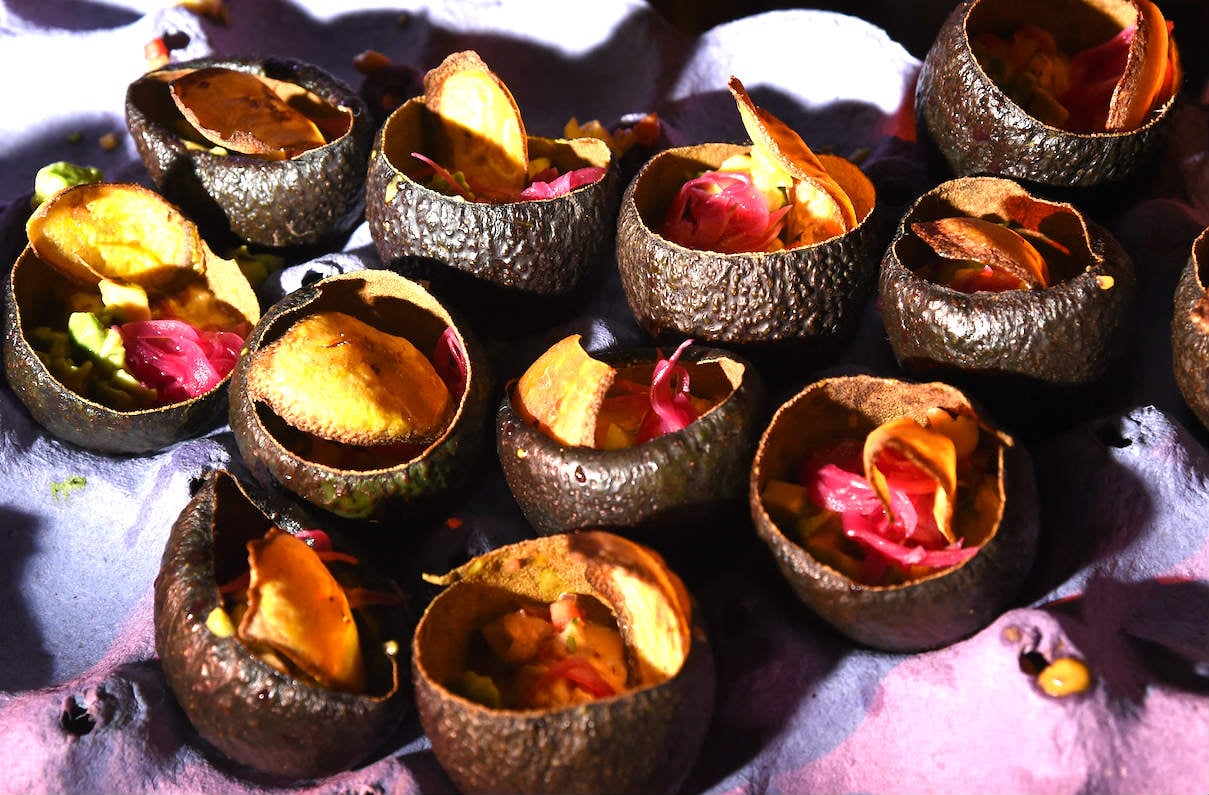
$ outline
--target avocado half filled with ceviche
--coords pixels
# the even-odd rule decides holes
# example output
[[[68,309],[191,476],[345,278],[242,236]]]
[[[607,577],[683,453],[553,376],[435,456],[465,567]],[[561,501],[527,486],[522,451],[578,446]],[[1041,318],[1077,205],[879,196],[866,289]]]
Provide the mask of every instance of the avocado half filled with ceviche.
[[[1184,266],[1175,292],[1171,339],[1174,377],[1183,399],[1204,427],[1209,428],[1209,283],[1205,269],[1209,267],[1209,227],[1193,241],[1189,258]]]
[[[151,179],[165,195],[185,208],[209,234],[230,234],[246,242],[269,247],[309,246],[329,242],[351,231],[364,215],[366,165],[375,127],[362,99],[351,88],[316,66],[296,60],[277,58],[209,58],[173,63],[150,72],[131,83],[126,94],[126,121]]]
[[[416,629],[413,642],[413,676],[418,713],[437,760],[460,791],[535,793],[594,792],[627,793],[672,792],[683,782],[701,747],[713,708],[715,669],[700,617],[680,578],[650,549],[609,532],[589,531],[527,540],[489,552],[432,581],[445,587],[430,603]]]
[[[806,387],[777,410],[759,442],[750,477],[750,507],[758,535],[767,544],[784,576],[802,601],[836,629],[864,645],[892,651],[915,651],[942,646],[975,633],[1012,603],[1034,562],[1039,525],[1038,498],[1030,457],[1024,447],[996,426],[956,388],[939,382],[919,383],[862,375],[822,379]]]
[[[731,508],[744,506],[746,477],[760,430],[765,392],[759,374],[747,361],[727,351],[684,343],[674,351],[647,349],[614,349],[588,355],[576,334],[559,341],[539,357],[521,377],[507,387],[496,417],[496,449],[509,487],[528,520],[542,535],[592,527],[640,538],[670,554],[661,542],[668,532],[683,527],[689,535],[726,516]]]
[[[1018,387],[1021,394],[1059,397],[1100,381],[1119,362],[1135,324],[1136,285],[1133,263],[1111,234],[1073,206],[1036,197],[1012,180],[993,177],[965,177],[942,183],[919,198],[902,219],[881,263],[879,302],[888,339],[899,364],[911,375],[952,381],[990,400],[1006,387]]]
[[[5,284],[4,366],[7,382],[37,422],[59,438],[90,449],[118,453],[149,452],[216,427],[226,411],[229,376],[246,334],[261,315],[256,295],[236,262],[215,256],[191,221],[159,194],[136,184],[97,182],[68,187],[40,205],[27,222],[29,243],[12,267]]]
[[[638,323],[660,341],[688,336],[706,343],[757,347],[794,341],[825,355],[849,338],[873,289],[876,273],[877,228],[871,220],[875,207],[875,188],[858,166],[838,156],[813,153],[797,133],[752,101],[739,80],[732,77],[730,85],[752,145],[710,143],[669,149],[655,155],[626,188],[617,225],[616,252],[621,282]]]
[[[330,277],[292,292],[272,307],[251,333],[231,380],[230,425],[239,451],[258,481],[278,486],[338,516],[359,519],[401,518],[437,506],[463,488],[486,445],[488,370],[475,338],[443,305],[417,283],[386,270],[366,269]]]
[[[1147,168],[1168,130],[1180,81],[1178,49],[1157,4],[1145,0],[967,0],[957,5],[943,24],[922,65],[916,89],[916,115],[920,136],[933,142],[956,175],[991,174],[1014,177],[1050,186],[1082,188],[1125,181]]]
[[[309,526],[284,526],[283,518],[269,519],[233,475],[222,470],[209,472],[171,530],[155,586],[155,644],[169,687],[201,738],[237,763],[278,776],[305,779],[329,775],[363,762],[388,739],[412,702],[407,679],[406,634],[410,629],[400,589],[340,537]],[[305,623],[290,617],[306,615]]]
[[[389,117],[378,132],[369,162],[366,214],[377,251],[383,262],[432,281],[434,292],[459,301],[464,292],[540,299],[566,295],[582,283],[610,236],[620,187],[619,171],[607,143],[593,138],[553,139],[527,135],[516,103],[505,85],[473,51],[452,54],[424,77],[425,93],[407,101]]]

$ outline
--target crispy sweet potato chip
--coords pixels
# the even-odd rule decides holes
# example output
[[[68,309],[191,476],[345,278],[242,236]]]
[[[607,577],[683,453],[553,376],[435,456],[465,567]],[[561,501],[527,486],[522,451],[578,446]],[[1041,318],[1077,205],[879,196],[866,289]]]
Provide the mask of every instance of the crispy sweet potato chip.
[[[596,439],[597,416],[604,398],[616,376],[616,371],[608,365],[593,358],[581,347],[579,335],[571,335],[553,345],[529,367],[517,382],[513,400],[516,410],[528,421],[536,423],[543,431],[562,444],[593,447]]]
[[[793,192],[791,208],[787,218],[787,238],[792,244],[816,242],[845,233],[857,225],[854,207],[849,197],[799,135],[785,123],[754,103],[737,77],[732,76],[729,82],[730,91],[735,98],[745,128],[755,147],[763,147],[793,178]]]
[[[254,353],[248,367],[248,390],[253,399],[263,401],[286,422],[300,430],[325,439],[356,445],[430,442],[447,422],[452,403],[448,390],[429,360],[407,339],[380,330],[348,314],[336,311],[322,311],[302,318],[271,344]]]
[[[364,691],[365,675],[357,628],[345,592],[315,552],[304,541],[273,527],[263,539],[248,542],[250,573],[247,608],[237,629],[237,638],[246,643],[264,645],[281,655],[324,686],[355,692]]]
[[[1045,259],[1035,247],[1021,235],[1003,224],[972,217],[954,216],[927,222],[911,223],[911,229],[939,255],[952,260],[977,262],[1010,273],[1030,289],[1044,288],[1049,282],[1048,266]]]
[[[1131,130],[1140,126],[1159,100],[1168,79],[1170,56],[1173,51],[1170,43],[1167,23],[1158,7],[1149,0],[1135,0],[1134,5],[1138,7],[1137,28],[1130,43],[1124,71],[1111,96],[1105,128],[1109,131]]]
[[[957,458],[954,442],[948,435],[924,427],[910,417],[900,417],[876,427],[866,438],[863,449],[863,463],[865,476],[890,514],[894,511],[886,478],[879,460],[884,452],[894,451],[915,465],[937,484],[932,512],[938,529],[951,542],[956,540],[953,528],[953,499],[957,489]]]
[[[218,67],[211,67],[188,72],[172,81],[170,91],[175,104],[188,121],[209,140],[236,152],[277,160],[289,158],[325,144],[324,135],[314,121],[293,107],[274,91],[270,84],[251,73]]]
[[[95,285],[103,279],[138,284],[146,288],[158,286],[179,276],[182,269],[202,273],[206,267],[206,249],[195,225],[158,194],[137,184],[113,183],[90,183],[64,190],[41,205],[27,221],[28,240],[38,257],[64,275],[82,284]]]
[[[437,162],[454,174],[461,171],[474,194],[488,200],[513,201],[528,184],[528,147],[525,127],[513,95],[499,77],[472,50],[452,53],[437,67],[429,71],[424,77],[425,105],[439,118],[440,132],[436,148]]]

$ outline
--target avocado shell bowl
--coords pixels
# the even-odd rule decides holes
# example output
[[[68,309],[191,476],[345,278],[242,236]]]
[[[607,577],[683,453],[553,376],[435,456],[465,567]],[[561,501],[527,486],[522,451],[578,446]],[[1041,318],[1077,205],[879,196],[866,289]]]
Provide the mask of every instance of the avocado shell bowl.
[[[1174,377],[1183,399],[1204,427],[1209,428],[1209,295],[1205,269],[1209,267],[1209,227],[1193,241],[1190,256],[1182,271],[1175,292],[1171,339]]]
[[[649,160],[625,190],[617,225],[616,252],[620,277],[629,305],[639,325],[658,340],[682,337],[754,351],[770,344],[799,343],[824,355],[851,336],[875,284],[879,238],[874,212],[873,187],[860,169],[842,158],[821,153],[818,158],[855,203],[857,226],[846,234],[820,242],[779,251],[729,254],[693,249],[669,241],[656,231],[680,187],[703,171],[717,169],[729,156],[749,151],[745,145],[712,143],[664,150]]]
[[[699,751],[712,714],[715,682],[714,664],[702,624],[679,577],[668,569],[656,552],[619,536],[596,531],[541,537],[497,549],[467,563],[437,581],[447,587],[432,600],[418,624],[413,641],[413,675],[417,709],[436,758],[460,792],[573,793],[673,792],[686,776]],[[550,603],[564,592],[592,595],[612,610],[625,643],[631,688],[614,695],[563,708],[525,709],[491,708],[457,694],[445,684],[467,669],[471,638],[484,624],[516,606],[518,599]]]
[[[87,397],[60,380],[40,357],[29,336],[38,327],[58,328],[67,318],[59,296],[68,291],[86,288],[39,256],[31,243],[21,252],[5,280],[3,361],[8,385],[38,423],[56,437],[78,446],[106,453],[135,454],[152,452],[218,427],[227,412],[229,374],[211,388],[195,397],[146,408],[119,409]],[[185,291],[203,289],[217,299],[215,305],[251,324],[259,320],[260,308],[255,293],[235,262],[216,256],[180,211],[143,186],[121,183],[98,183],[69,188],[44,204],[30,220],[35,222],[60,207],[81,212],[99,197],[126,194],[134,204],[157,207],[164,213],[159,235],[145,247],[151,251],[162,243],[178,251],[191,251],[192,261],[172,263],[182,267],[148,269],[147,273],[166,287]],[[82,266],[104,271],[106,256],[94,253],[97,260]],[[86,222],[78,217],[74,225],[81,230]],[[169,236],[175,231],[183,234],[173,243]],[[100,228],[98,240],[110,233]],[[148,294],[154,299],[157,287]],[[120,227],[114,234],[126,234]]]
[[[904,215],[882,260],[878,298],[888,339],[899,364],[914,377],[940,378],[971,389],[980,388],[980,397],[990,400],[990,388],[1038,389],[1057,398],[1098,382],[1119,362],[1135,324],[1136,285],[1133,263],[1111,234],[1070,205],[1036,198],[1012,180],[992,177],[968,177],[944,182],[919,198]],[[964,216],[1017,225],[1034,241],[1053,240],[1059,246],[1037,245],[1049,264],[1048,287],[965,293],[930,280],[916,271],[937,257],[926,243],[911,230],[912,223]]]
[[[369,160],[366,194],[366,218],[381,261],[420,278],[431,279],[435,292],[457,298],[460,292],[544,301],[571,293],[585,281],[612,233],[620,184],[619,169],[606,143],[590,138],[566,140],[527,136],[529,158],[547,157],[562,172],[587,166],[605,167],[604,177],[561,196],[540,200],[502,202],[468,201],[427,187],[417,180],[429,167],[410,153],[434,151],[430,139],[435,133],[435,121],[422,96],[414,97],[395,110],[378,131]]]
[[[690,367],[694,391],[722,398],[718,404],[681,430],[666,433],[640,444],[611,450],[562,443],[523,416],[513,404],[516,382],[508,385],[496,417],[497,451],[508,486],[530,524],[543,535],[590,527],[614,531],[666,550],[663,540],[678,527],[692,527],[694,532],[726,515],[730,508],[744,505],[746,477],[764,416],[764,387],[754,366],[735,354],[707,346],[689,346],[678,361]],[[612,349],[592,355],[621,372],[641,371],[632,380],[649,383],[653,366],[661,356],[655,349]]]
[[[349,232],[363,219],[366,164],[375,128],[363,100],[348,86],[316,66],[296,60],[279,58],[209,58],[174,63],[146,74],[129,84],[126,96],[126,123],[151,179],[164,194],[191,214],[210,237],[232,236],[248,243],[275,248],[325,244]],[[315,122],[327,142],[285,159],[271,159],[229,150],[220,154],[185,118],[171,97],[169,82],[183,75],[207,68],[227,69],[258,76],[293,93],[287,103]]]
[[[263,661],[233,634],[216,634],[209,619],[224,601],[218,587],[248,569],[246,543],[285,523],[268,517],[234,476],[220,470],[208,472],[171,530],[155,586],[155,643],[167,683],[192,725],[206,742],[237,763],[284,778],[303,779],[329,775],[360,763],[386,742],[411,705],[411,694],[406,685],[407,663],[388,651],[392,640],[401,651],[410,625],[400,607],[363,608],[357,621],[366,668],[366,693],[355,693],[329,688],[286,674]],[[360,564],[342,564],[337,577],[347,587],[362,587],[398,594],[397,586],[379,574],[368,570],[363,557],[331,534],[333,550],[358,555]]]
[[[1172,123],[1174,95],[1135,128],[1110,132],[1071,132],[1046,123],[1027,113],[988,75],[971,45],[971,38],[990,31],[1004,36],[1025,22],[1044,26],[1054,34],[1059,50],[1077,52],[1112,39],[1136,17],[1137,10],[1126,0],[965,0],[950,12],[923,62],[916,86],[916,119],[921,140],[931,142],[956,176],[983,174],[1007,176],[1058,188],[1085,188],[1130,180],[1148,167]]]
[[[484,453],[487,442],[488,367],[476,339],[451,313],[419,284],[388,270],[364,269],[330,277],[290,293],[271,308],[252,331],[232,375],[229,423],[240,454],[259,483],[275,485],[337,516],[352,519],[383,520],[421,514],[440,505],[460,491]],[[311,454],[313,438],[288,424],[248,387],[251,359],[307,316],[330,310],[345,313],[383,332],[405,338],[422,351],[434,351],[441,336],[450,327],[466,356],[465,387],[453,403],[452,414],[434,439],[424,443],[423,449],[394,453],[384,450],[382,457],[336,461]]]
[[[857,374],[824,379],[808,386],[777,409],[758,446],[750,478],[750,506],[757,534],[766,543],[786,580],[803,603],[840,632],[861,644],[888,651],[911,652],[943,646],[968,636],[987,625],[1012,603],[1032,566],[1036,552],[1039,523],[1037,491],[1030,457],[1024,448],[977,413],[981,436],[996,449],[997,504],[993,524],[983,530],[986,538],[966,538],[970,544],[981,543],[979,551],[963,563],[893,585],[871,585],[856,580],[825,563],[798,542],[795,529],[777,524],[761,496],[770,479],[793,481],[798,467],[811,451],[843,437],[859,438],[884,422],[906,415],[924,424],[927,410],[936,406],[960,414],[975,410],[961,391],[940,382],[916,383]]]

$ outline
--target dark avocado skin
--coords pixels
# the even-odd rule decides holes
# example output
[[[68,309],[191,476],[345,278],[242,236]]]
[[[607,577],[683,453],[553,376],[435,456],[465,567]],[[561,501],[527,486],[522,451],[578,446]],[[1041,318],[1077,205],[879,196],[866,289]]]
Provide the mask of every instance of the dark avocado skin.
[[[877,259],[880,243],[875,219],[869,216],[850,234],[813,246],[773,253],[725,254],[694,250],[672,243],[654,232],[634,196],[648,179],[662,181],[666,169],[684,170],[684,180],[710,165],[694,161],[693,147],[659,153],[639,173],[625,190],[617,223],[616,253],[619,272],[628,303],[638,323],[656,339],[672,332],[704,342],[740,346],[789,341],[827,344],[849,338],[876,283]]]
[[[965,0],[953,10],[941,28],[922,65],[916,88],[917,130],[935,145],[955,175],[990,174],[1009,176],[1046,185],[1066,187],[1083,187],[1122,182],[1138,174],[1152,159],[1168,130],[1173,100],[1139,129],[1123,133],[1088,135],[1071,133],[1043,124],[1027,114],[983,72],[969,45],[965,22],[972,7],[992,0]]]
[[[375,129],[363,99],[354,91],[319,68],[300,61],[277,58],[206,58],[172,64],[164,70],[222,67],[263,75],[303,86],[333,105],[352,110],[352,129],[341,138],[289,160],[273,161],[233,153],[222,155],[187,148],[173,130],[150,115],[142,98],[151,78],[144,77],[129,86],[126,99],[127,124],[150,177],[166,197],[186,210],[205,231],[220,228],[247,242],[272,247],[304,246],[324,243],[350,231],[363,217],[366,164]]]
[[[313,464],[290,452],[275,438],[258,415],[258,406],[247,397],[245,355],[232,373],[229,421],[240,454],[255,478],[263,484],[278,486],[329,512],[345,518],[374,519],[418,513],[437,504],[466,485],[471,465],[483,456],[486,443],[487,401],[490,388],[485,359],[476,340],[460,322],[458,326],[466,343],[471,373],[462,409],[440,441],[420,457],[398,466],[372,471],[339,470]],[[246,340],[244,350],[251,353],[268,344],[301,317],[321,307],[325,291],[340,289],[320,283],[293,291],[273,306],[262,318]]]
[[[505,394],[496,417],[497,451],[507,483],[530,524],[543,536],[588,527],[611,529],[625,536],[638,529],[690,527],[696,530],[720,517],[734,502],[742,506],[752,457],[760,433],[765,391],[755,368],[748,364],[738,389],[723,403],[680,431],[662,435],[644,444],[613,451],[563,445],[526,421],[513,408],[510,394]],[[618,368],[658,359],[654,349],[598,353],[593,356]],[[686,362],[721,356],[741,361],[736,355],[710,348],[688,348],[682,357]]]
[[[909,233],[901,223],[882,261],[879,285],[879,302],[888,340],[901,367],[919,377],[953,378],[966,383],[1004,381],[1069,390],[1098,382],[1117,363],[1136,324],[1136,287],[1133,263],[1108,231],[1088,221],[1092,252],[1102,259],[1091,269],[1042,290],[965,293],[944,287],[915,274],[901,262],[902,240]],[[1096,276],[1110,276],[1114,282],[1112,289],[1100,289]]]
[[[796,594],[812,610],[847,637],[870,647],[895,652],[916,652],[944,646],[971,635],[986,626],[1011,605],[1027,577],[1035,557],[1040,524],[1038,495],[1030,455],[1018,442],[1006,449],[1003,464],[1004,511],[997,533],[965,565],[942,575],[895,587],[870,587],[857,583],[816,560],[803,547],[783,534],[765,511],[753,478],[751,508],[757,534],[769,547],[776,562]]]
[[[215,576],[214,523],[218,500],[243,498],[232,478],[224,473],[209,473],[171,530],[155,585],[155,642],[166,680],[188,718],[202,738],[232,760],[264,772],[293,779],[322,777],[354,766],[385,741],[409,705],[406,688],[397,687],[390,696],[359,695],[317,688],[276,671],[247,650],[235,637],[219,638],[204,626],[210,611],[221,604]],[[268,520],[261,516],[261,531],[267,530]]]
[[[366,182],[366,215],[377,252],[386,266],[412,267],[439,266],[423,275],[439,283],[443,269],[451,269],[509,293],[552,298],[570,293],[587,277],[600,251],[611,238],[620,186],[619,170],[614,158],[601,180],[555,199],[498,204],[465,201],[419,185],[384,154],[394,126],[408,124],[420,113],[406,104],[381,127],[375,139]]]
[[[675,791],[688,773],[699,752],[713,711],[715,680],[714,660],[704,632],[695,624],[690,652],[679,674],[664,683],[627,694],[556,711],[496,711],[450,694],[419,674],[419,666],[412,666],[417,709],[438,760],[459,791],[466,793],[659,793]],[[413,641],[413,656],[425,644],[424,634],[444,631],[439,624],[422,622]]]
[[[134,454],[153,452],[181,440],[195,436],[218,425],[226,409],[229,379],[225,380],[215,389],[192,400],[148,410],[124,412],[115,410],[83,398],[54,377],[37,356],[24,336],[21,311],[16,302],[17,287],[27,263],[36,258],[28,246],[11,269],[5,283],[3,360],[8,384],[36,421],[58,438],[85,448],[107,453]]]
[[[1204,427],[1209,428],[1209,332],[1191,321],[1190,313],[1206,292],[1205,284],[1198,268],[1209,259],[1209,229],[1193,243],[1192,254],[1182,270],[1174,296],[1174,310],[1171,335],[1174,377],[1184,400]]]

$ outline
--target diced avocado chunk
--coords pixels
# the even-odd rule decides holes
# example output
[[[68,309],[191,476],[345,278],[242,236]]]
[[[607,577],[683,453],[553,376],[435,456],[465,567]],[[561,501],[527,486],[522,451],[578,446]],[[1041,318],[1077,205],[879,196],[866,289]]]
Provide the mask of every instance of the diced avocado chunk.
[[[115,329],[104,326],[95,314],[87,312],[72,312],[68,320],[68,332],[72,340],[89,358],[107,371],[119,370],[125,367],[125,349],[120,335]]]
[[[102,170],[93,167],[77,165],[62,160],[45,166],[36,173],[34,183],[34,195],[30,203],[35,209],[60,190],[80,184],[100,182],[103,178]]]
[[[110,311],[119,322],[147,321],[152,318],[146,291],[139,285],[103,279],[98,284],[101,300],[106,310]]]

